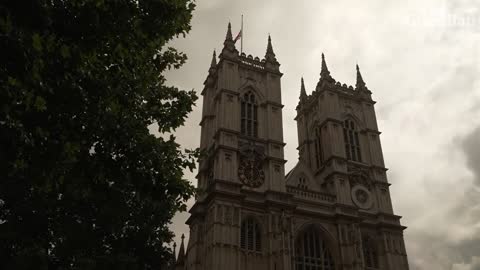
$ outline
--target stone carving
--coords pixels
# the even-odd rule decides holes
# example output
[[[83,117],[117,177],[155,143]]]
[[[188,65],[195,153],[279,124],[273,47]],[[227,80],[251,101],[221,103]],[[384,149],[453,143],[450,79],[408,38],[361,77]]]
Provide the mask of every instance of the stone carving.
[[[265,176],[263,169],[263,161],[264,159],[263,148],[259,148],[252,144],[248,145],[242,145],[240,152],[240,163],[238,171],[238,175],[241,182],[247,186],[255,188],[259,187],[264,184]]]
[[[372,186],[372,181],[370,180],[371,178],[368,170],[360,167],[351,165],[349,164],[347,167],[347,169],[349,176],[350,185],[353,186],[357,185],[361,185],[365,186],[368,190],[371,190]]]
[[[351,192],[352,200],[358,207],[364,209],[368,209],[372,207],[373,202],[372,197],[369,190],[364,186],[360,184],[358,184],[353,187]]]

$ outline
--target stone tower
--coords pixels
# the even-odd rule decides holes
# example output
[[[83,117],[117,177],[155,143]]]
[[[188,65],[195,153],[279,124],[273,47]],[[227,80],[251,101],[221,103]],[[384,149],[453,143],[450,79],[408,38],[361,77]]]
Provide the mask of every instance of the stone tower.
[[[204,83],[200,149],[205,153],[199,162],[198,185],[199,192],[187,223],[190,227],[190,236],[186,247],[177,260],[176,269],[201,270],[315,270],[379,269],[392,270],[407,270],[408,266],[403,237],[404,226],[400,225],[400,217],[393,214],[389,191],[374,108],[374,102],[357,65],[357,82],[355,88],[336,82],[330,74],[323,55],[319,82],[312,94],[308,96],[302,78],[297,114],[299,162],[285,176],[284,167],[281,90],[280,81],[282,75],[269,36],[264,60],[240,53],[236,50],[229,23],[225,42],[218,61],[214,52],[208,75]]]

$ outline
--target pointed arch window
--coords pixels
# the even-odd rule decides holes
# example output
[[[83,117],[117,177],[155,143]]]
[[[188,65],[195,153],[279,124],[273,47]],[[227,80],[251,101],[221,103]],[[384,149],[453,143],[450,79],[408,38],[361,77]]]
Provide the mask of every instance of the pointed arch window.
[[[315,130],[315,138],[314,142],[315,146],[315,154],[316,164],[317,170],[322,165],[324,161],[324,157],[322,143],[322,138],[321,127],[317,127]]]
[[[252,251],[261,252],[261,230],[259,225],[254,218],[250,217],[242,221],[241,228],[241,233],[240,244],[241,248],[245,250]]]
[[[367,236],[362,238],[362,243],[364,260],[365,266],[368,268],[374,269],[378,269],[378,255],[376,247],[374,242],[372,238]]]
[[[298,179],[298,183],[297,186],[299,189],[308,190],[308,183],[306,179],[305,175],[301,175]]]
[[[335,270],[335,265],[332,254],[326,243],[322,238],[320,232],[316,228],[312,226],[298,235],[295,242],[295,254],[294,261],[296,270]]]
[[[241,103],[241,134],[254,137],[258,137],[258,113],[257,115],[258,108],[255,96],[252,91],[248,91],[243,97]]]
[[[362,162],[360,145],[358,132],[355,123],[351,120],[348,119],[344,121],[343,126],[344,139],[346,155],[347,159],[355,161]]]

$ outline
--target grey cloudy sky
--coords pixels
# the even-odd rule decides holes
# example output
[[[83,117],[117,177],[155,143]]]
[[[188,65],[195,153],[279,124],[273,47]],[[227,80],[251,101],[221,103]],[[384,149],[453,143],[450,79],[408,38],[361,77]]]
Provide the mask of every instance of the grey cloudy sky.
[[[296,0],[241,0],[198,0],[192,23],[192,30],[187,37],[176,40],[172,45],[187,53],[189,60],[180,70],[169,72],[167,77],[170,84],[200,92],[207,73],[213,49],[221,50],[228,21],[232,22],[234,36],[240,28],[240,15],[244,13],[244,52],[262,58],[265,53],[268,32],[272,37],[273,47],[284,74],[282,81],[283,116],[286,147],[287,171],[297,162],[297,134],[294,116],[299,94],[300,77],[304,75],[307,92],[311,92],[319,79],[321,52],[325,53],[328,66],[334,78],[349,85],[355,84],[355,63],[359,63],[363,76],[377,103],[376,108],[385,159],[388,168],[395,213],[403,216],[402,223],[408,227],[405,234],[411,270],[480,270],[480,8],[480,2],[475,0],[405,0],[401,1],[373,0],[356,1]],[[188,148],[199,147],[201,103],[200,99],[185,126],[177,131],[178,141]],[[178,235],[189,232],[184,222],[189,214],[183,213],[175,217],[172,228]],[[187,176],[194,181],[194,173]]]

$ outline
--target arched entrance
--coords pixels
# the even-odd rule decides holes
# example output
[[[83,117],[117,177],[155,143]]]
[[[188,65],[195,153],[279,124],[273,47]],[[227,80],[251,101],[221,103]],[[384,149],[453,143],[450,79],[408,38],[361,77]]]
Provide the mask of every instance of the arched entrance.
[[[322,232],[317,227],[310,225],[298,234],[295,240],[295,253],[294,260],[295,270],[335,270],[335,261],[331,250],[324,238]]]

